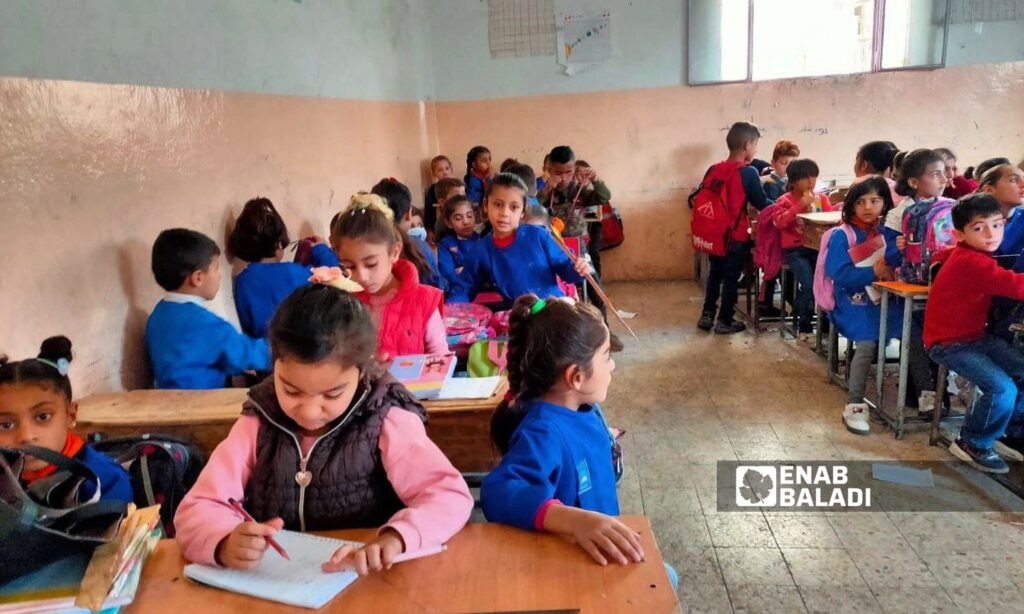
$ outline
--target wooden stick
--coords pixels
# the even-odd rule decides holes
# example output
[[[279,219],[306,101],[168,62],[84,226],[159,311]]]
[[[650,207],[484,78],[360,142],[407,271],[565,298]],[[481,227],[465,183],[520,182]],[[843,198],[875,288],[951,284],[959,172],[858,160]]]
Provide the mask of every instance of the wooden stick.
[[[640,342],[638,337],[621,316],[601,287],[595,280],[592,275],[588,272],[584,276],[594,290],[605,303],[607,310],[611,311],[622,325],[639,344]],[[575,264],[579,259],[568,247],[559,233],[552,231],[552,235],[560,248]]]

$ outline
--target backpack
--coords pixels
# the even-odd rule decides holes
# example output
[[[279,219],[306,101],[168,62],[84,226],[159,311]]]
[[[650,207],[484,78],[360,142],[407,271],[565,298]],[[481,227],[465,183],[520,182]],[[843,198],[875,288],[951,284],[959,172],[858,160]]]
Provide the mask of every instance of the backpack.
[[[492,318],[492,311],[481,304],[473,303],[446,303],[443,307],[443,313],[446,330],[447,344],[458,352],[466,350],[475,342],[481,339],[485,339],[493,336],[493,331],[489,329],[489,324]]]
[[[47,449],[27,445],[21,449],[0,448],[0,544],[0,587],[57,561],[70,557],[90,557],[94,550],[111,539],[110,528],[126,516],[127,504],[121,501],[100,500],[100,484],[95,472],[82,462]],[[27,456],[38,458],[56,466],[56,472],[25,486],[20,479]],[[85,501],[82,486],[87,482],[93,484],[93,495]]]
[[[723,162],[711,167],[704,179],[689,200],[692,209],[691,230],[693,248],[697,251],[720,257],[725,256],[729,243],[729,235],[734,230],[746,208],[742,206],[735,220],[729,213],[727,204],[729,200],[728,185],[739,173],[739,165]]]
[[[601,207],[602,240],[601,251],[610,249],[622,244],[624,240],[624,228],[622,219],[618,209],[608,203],[604,203]]]
[[[815,302],[823,311],[832,312],[835,308],[834,280],[825,273],[825,264],[827,256],[829,243],[833,233],[841,230],[846,233],[849,246],[853,247],[857,239],[853,230],[846,222],[825,231],[822,237],[816,263],[813,281],[813,293]]]
[[[205,463],[204,456],[197,446],[168,435],[158,434],[145,434],[138,436],[106,439],[90,442],[94,449],[107,455],[123,466],[129,475],[137,506],[142,507],[160,504],[160,514],[165,536],[174,537],[173,519],[178,507],[188,490],[194,485]]]
[[[489,377],[499,375],[505,372],[507,365],[507,340],[483,340],[475,343],[470,347],[467,369],[470,377]]]
[[[956,246],[956,242],[952,235],[952,217],[951,210],[955,202],[949,199],[940,198],[934,201],[923,201],[915,203],[905,210],[902,223],[902,231],[906,241],[899,277],[907,283],[927,285],[929,277],[928,272],[932,253]]]

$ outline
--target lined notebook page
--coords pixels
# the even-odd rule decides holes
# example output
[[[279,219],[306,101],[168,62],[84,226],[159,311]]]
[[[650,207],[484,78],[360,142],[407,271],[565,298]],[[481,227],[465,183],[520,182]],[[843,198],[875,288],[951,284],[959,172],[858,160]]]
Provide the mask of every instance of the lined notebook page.
[[[187,565],[184,570],[186,577],[211,586],[238,593],[296,606],[310,608],[320,608],[359,577],[354,571],[324,573],[320,568],[337,549],[346,544],[362,547],[363,543],[346,541],[290,531],[280,531],[274,538],[289,554],[291,561],[286,560],[271,548],[267,549],[257,569],[246,571],[226,569],[194,564]]]

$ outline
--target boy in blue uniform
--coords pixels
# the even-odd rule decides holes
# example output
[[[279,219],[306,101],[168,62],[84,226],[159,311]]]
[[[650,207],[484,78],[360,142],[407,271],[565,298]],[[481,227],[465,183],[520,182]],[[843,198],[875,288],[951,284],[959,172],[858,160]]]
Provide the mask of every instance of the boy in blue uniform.
[[[181,228],[162,231],[155,241],[152,252],[152,269],[157,282],[167,293],[154,309],[147,322],[146,343],[155,374],[157,388],[188,389],[214,389],[224,387],[228,378],[251,370],[268,371],[271,363],[269,348],[265,340],[252,338],[240,333],[228,322],[204,307],[204,302],[215,299],[221,284],[220,250],[212,240],[201,233]]]

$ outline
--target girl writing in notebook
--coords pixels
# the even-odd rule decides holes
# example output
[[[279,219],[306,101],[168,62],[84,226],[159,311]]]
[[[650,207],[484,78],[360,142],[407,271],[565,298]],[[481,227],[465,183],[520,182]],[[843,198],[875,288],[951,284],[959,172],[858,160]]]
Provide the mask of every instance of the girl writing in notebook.
[[[486,519],[527,529],[555,533],[573,541],[601,565],[611,562],[623,565],[642,562],[645,556],[637,533],[619,519],[616,483],[621,474],[621,455],[598,404],[605,400],[615,364],[611,355],[610,334],[596,308],[564,298],[541,299],[532,294],[520,297],[514,304],[510,317],[507,365],[511,399],[503,402],[492,417],[491,436],[503,456],[501,464],[484,479],[481,490],[481,501]],[[671,579],[676,573],[667,568]]]
[[[325,572],[353,568],[361,575],[390,567],[397,555],[444,543],[464,526],[474,505],[464,479],[425,433],[426,412],[401,384],[378,367],[376,337],[367,311],[354,296],[330,286],[316,284],[299,288],[281,304],[271,323],[268,337],[273,355],[274,374],[252,389],[230,434],[216,449],[175,516],[177,536],[186,558],[194,562],[240,569],[253,569],[266,554],[267,539],[283,528],[301,532],[363,527],[380,527],[377,537],[358,550],[343,548],[324,564]],[[248,521],[228,503],[230,498],[240,501],[256,521]]]

